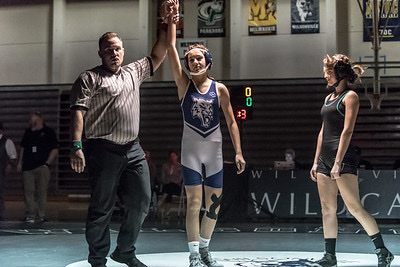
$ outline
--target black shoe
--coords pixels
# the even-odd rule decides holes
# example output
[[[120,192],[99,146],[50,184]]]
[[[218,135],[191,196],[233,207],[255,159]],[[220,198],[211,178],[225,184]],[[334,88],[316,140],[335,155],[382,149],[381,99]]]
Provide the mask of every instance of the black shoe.
[[[25,218],[25,222],[30,224],[31,223],[35,223],[35,218],[30,216],[29,216]]]
[[[48,221],[45,217],[41,217],[37,219],[37,222],[40,223],[48,222]]]
[[[375,250],[376,255],[377,253],[378,261],[378,267],[390,267],[392,260],[393,262],[394,257],[392,253],[386,248],[379,248]]]
[[[306,266],[313,267],[337,267],[337,263],[336,256],[329,253],[325,253],[323,257],[319,260],[312,263],[306,263]]]
[[[111,259],[119,263],[121,263],[125,264],[129,267],[147,267],[146,265],[141,262],[141,261],[134,256],[134,257],[128,260],[125,260],[121,258],[120,257],[117,253],[112,253],[110,256]]]

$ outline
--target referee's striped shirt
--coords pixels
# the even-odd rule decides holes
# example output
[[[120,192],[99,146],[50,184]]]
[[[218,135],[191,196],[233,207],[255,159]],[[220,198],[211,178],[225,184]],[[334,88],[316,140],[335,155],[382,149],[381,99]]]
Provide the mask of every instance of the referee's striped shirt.
[[[81,73],[73,85],[71,92],[71,109],[82,109],[86,110],[84,121],[85,136],[89,139],[104,139],[117,144],[125,144],[137,138],[139,130],[140,106],[140,95],[139,88],[143,81],[151,76],[153,72],[151,60],[148,56],[122,67],[119,73],[112,73],[103,66],[99,66]]]

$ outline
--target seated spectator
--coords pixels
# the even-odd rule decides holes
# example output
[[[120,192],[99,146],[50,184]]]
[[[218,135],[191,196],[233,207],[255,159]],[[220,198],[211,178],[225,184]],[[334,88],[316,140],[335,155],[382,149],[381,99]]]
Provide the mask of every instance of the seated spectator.
[[[183,175],[182,172],[182,167],[179,161],[179,157],[178,152],[174,151],[169,151],[169,160],[162,165],[161,175],[162,189],[162,195],[158,202],[159,209],[166,203],[170,203],[173,195],[181,195]]]
[[[150,180],[152,192],[157,190],[158,185],[157,184],[157,171],[156,166],[152,160],[151,156],[151,152],[147,150],[145,152],[145,157],[148,164],[150,175]]]
[[[356,146],[354,147],[357,157],[358,161],[358,165],[357,168],[359,169],[372,170],[374,169],[372,164],[369,161],[362,158],[362,152],[360,147]]]
[[[295,153],[294,149],[290,148],[289,148],[284,151],[285,161],[289,163],[290,162],[294,162],[294,169],[303,169],[303,164],[299,163],[295,158]]]

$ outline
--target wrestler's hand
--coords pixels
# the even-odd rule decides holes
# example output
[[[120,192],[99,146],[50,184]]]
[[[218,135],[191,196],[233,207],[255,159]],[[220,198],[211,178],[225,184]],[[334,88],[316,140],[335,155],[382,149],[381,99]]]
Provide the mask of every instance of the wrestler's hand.
[[[167,0],[162,3],[159,10],[161,18],[162,18],[164,23],[168,23],[169,18],[173,20],[175,24],[179,19],[179,1],[177,0]]]
[[[314,163],[311,170],[310,171],[310,178],[315,182],[317,182],[317,170],[318,164],[316,163]]]
[[[170,22],[177,24],[179,21],[179,1],[177,0],[167,0],[166,3],[168,12],[167,13],[165,16],[167,23],[171,23]]]
[[[83,152],[82,149],[77,149],[79,150],[71,151],[70,156],[70,163],[73,170],[79,173],[83,172],[86,165],[85,161],[85,157]]]
[[[342,163],[336,162],[335,162],[331,170],[330,176],[332,180],[338,179],[340,178],[341,164]]]
[[[237,174],[238,174],[242,173],[245,169],[246,165],[246,163],[244,159],[242,154],[236,154],[235,159],[235,163],[237,167]]]
[[[179,0],[170,0],[166,1],[169,2],[170,9],[173,15],[179,15]]]

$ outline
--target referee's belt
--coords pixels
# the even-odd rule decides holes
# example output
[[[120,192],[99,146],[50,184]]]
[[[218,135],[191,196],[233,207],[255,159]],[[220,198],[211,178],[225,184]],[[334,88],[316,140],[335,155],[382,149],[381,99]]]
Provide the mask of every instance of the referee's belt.
[[[118,144],[113,142],[109,140],[103,139],[97,138],[99,139],[87,139],[86,144],[87,142],[88,146],[100,146],[106,148],[106,149],[118,152],[123,152],[127,151],[134,145],[140,142],[138,137],[132,141],[128,142],[124,144]]]

